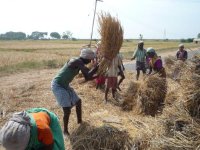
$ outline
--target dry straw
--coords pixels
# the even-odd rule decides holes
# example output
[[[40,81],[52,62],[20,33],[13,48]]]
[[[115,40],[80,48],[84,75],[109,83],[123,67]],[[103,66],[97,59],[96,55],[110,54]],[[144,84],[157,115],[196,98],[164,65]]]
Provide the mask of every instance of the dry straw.
[[[133,94],[126,94],[128,95],[125,99],[124,104],[123,106],[124,110],[130,110],[133,108],[135,113],[141,113],[147,115],[155,116],[157,113],[163,102],[164,102],[167,91],[167,87],[166,80],[165,78],[162,78],[157,75],[153,75],[149,77],[148,77],[143,81],[138,84],[132,82],[129,86],[129,87],[126,93],[130,93],[131,92]]]
[[[94,150],[107,149],[120,150],[131,149],[131,139],[126,131],[121,131],[115,127],[110,125],[104,125],[99,127],[95,127],[85,123],[86,124],[82,124],[78,129],[74,131],[70,137],[70,140],[72,145],[72,149],[75,150]]]
[[[118,54],[123,42],[123,30],[120,22],[117,18],[113,17],[108,13],[102,13],[98,16],[99,26],[99,31],[101,38],[100,53],[103,57],[101,61],[100,60],[100,65],[98,70],[98,74],[102,74],[106,72],[106,70],[110,65],[113,58]]]

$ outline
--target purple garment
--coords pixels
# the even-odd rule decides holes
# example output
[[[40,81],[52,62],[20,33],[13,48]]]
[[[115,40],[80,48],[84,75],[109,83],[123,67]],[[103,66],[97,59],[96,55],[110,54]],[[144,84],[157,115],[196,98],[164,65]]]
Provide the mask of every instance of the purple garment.
[[[183,60],[188,58],[188,55],[186,50],[180,51],[181,50],[177,51],[176,57],[178,58],[176,59],[180,59]]]
[[[163,68],[162,61],[163,60],[159,59],[154,63],[154,65],[153,69],[158,71]]]

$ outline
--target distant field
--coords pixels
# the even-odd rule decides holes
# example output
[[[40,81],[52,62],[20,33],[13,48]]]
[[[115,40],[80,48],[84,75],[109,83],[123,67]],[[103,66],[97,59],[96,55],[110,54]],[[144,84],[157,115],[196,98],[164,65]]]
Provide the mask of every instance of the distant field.
[[[0,41],[0,76],[10,73],[25,71],[31,69],[54,68],[62,66],[69,58],[74,56],[78,56],[80,52],[80,48],[84,45],[89,44],[89,41],[83,40],[76,41],[54,40],[46,40],[48,41],[42,40],[38,41],[34,40],[32,41],[26,40],[28,41]],[[180,41],[167,41],[149,40],[145,40],[145,48],[149,47],[153,47],[160,52],[177,50],[177,47]],[[133,52],[137,45],[137,40],[131,41],[125,41],[122,46],[121,51],[125,58],[126,59],[130,58]],[[185,46],[187,48],[200,47],[200,45],[195,44],[191,43],[186,43]]]

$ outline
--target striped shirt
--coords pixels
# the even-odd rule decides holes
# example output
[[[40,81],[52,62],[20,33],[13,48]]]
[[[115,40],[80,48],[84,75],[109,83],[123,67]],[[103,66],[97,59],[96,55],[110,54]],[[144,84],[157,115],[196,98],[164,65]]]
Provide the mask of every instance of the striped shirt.
[[[139,49],[136,49],[133,55],[134,60],[136,57],[136,61],[143,62],[147,61],[146,60],[146,50],[144,49],[142,50],[138,48]]]

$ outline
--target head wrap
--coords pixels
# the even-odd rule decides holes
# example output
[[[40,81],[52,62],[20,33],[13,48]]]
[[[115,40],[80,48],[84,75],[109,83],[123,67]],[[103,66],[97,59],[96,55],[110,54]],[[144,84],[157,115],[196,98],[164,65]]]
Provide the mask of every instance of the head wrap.
[[[8,122],[4,125],[0,131],[0,142],[3,146],[4,147],[8,150],[25,150],[29,142],[30,136],[30,119],[27,113],[28,112],[23,111],[23,112],[14,113],[12,117],[13,118],[10,118]]]
[[[81,51],[80,57],[86,59],[90,59],[90,60],[94,59],[95,55],[93,51],[89,48],[83,48]]]
[[[144,42],[142,40],[137,43],[139,44],[143,44]]]
[[[182,47],[184,47],[184,44],[180,43],[182,44],[179,44],[179,48]]]
[[[155,51],[152,47],[148,47],[150,48],[147,48],[147,53],[155,53]]]

